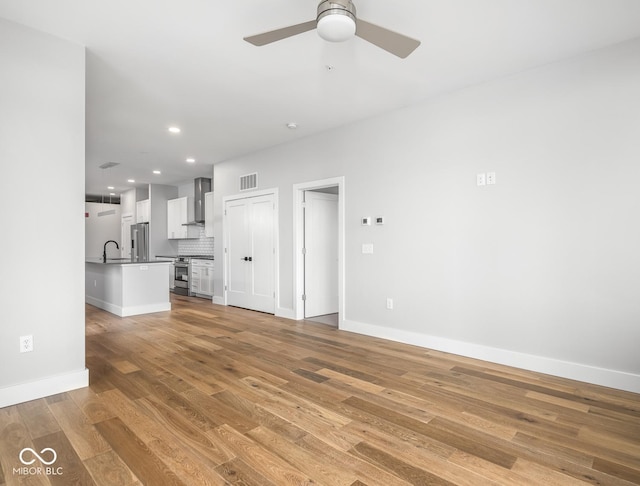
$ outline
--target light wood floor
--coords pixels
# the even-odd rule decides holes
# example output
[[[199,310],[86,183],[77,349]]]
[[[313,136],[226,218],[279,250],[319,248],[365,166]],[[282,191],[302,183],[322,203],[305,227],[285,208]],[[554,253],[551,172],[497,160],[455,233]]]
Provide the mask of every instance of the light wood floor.
[[[339,331],[323,324],[290,321],[239,309],[220,307],[200,299],[173,297],[174,311],[123,319],[87,306],[87,363],[91,379],[91,387],[0,410],[0,484],[109,485],[286,485],[309,484],[338,485],[488,485],[621,485],[640,484],[640,395],[602,388]],[[37,451],[54,448],[61,475],[15,474],[19,453],[25,446]]]

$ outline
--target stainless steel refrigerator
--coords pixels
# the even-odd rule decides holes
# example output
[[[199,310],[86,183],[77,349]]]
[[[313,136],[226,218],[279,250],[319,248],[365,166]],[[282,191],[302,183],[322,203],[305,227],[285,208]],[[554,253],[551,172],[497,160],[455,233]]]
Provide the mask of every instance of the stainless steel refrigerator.
[[[140,261],[144,262],[149,261],[149,223],[139,223],[131,225],[131,255],[132,261]]]

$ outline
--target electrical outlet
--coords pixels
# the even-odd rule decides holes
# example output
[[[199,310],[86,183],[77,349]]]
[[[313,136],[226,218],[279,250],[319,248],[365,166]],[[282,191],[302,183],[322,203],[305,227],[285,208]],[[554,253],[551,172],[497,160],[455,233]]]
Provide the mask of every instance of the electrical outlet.
[[[476,178],[477,186],[485,186],[486,184],[486,174],[484,173],[480,173],[476,175]]]
[[[21,353],[34,351],[33,350],[33,336],[31,335],[25,335],[27,336],[22,336],[18,339],[20,339],[20,351]]]
[[[496,184],[496,173],[494,172],[488,172],[486,175],[486,181],[487,185],[492,185]]]
[[[386,308],[390,310],[394,309],[393,308],[393,299],[391,298],[387,298],[386,301]]]

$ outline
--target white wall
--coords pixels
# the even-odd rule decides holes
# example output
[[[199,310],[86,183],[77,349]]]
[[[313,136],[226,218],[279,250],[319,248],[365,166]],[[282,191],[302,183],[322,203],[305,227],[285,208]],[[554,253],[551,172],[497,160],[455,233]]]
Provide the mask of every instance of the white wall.
[[[4,257],[0,290],[0,307],[2,314],[0,329],[0,407],[88,385],[88,374],[85,368],[84,298],[84,89],[85,52],[82,47],[0,19],[0,171],[0,211],[3,233],[0,243],[0,252]],[[34,352],[19,353],[19,336],[34,335]],[[55,203],[47,203],[45,195],[56,195]]]
[[[121,247],[121,206],[118,204],[106,204],[85,202],[85,211],[88,215],[85,219],[85,253],[87,257],[102,257],[105,242],[112,240],[116,241]],[[120,257],[120,252],[112,242],[107,247],[107,256],[110,258]],[[99,212],[107,211],[114,210],[114,214],[98,216]]]
[[[419,105],[216,165],[214,179],[217,240],[222,242],[222,197],[237,193],[239,175],[258,171],[261,189],[280,188],[280,309],[294,308],[293,284],[292,184],[345,175],[346,229],[346,309],[343,328],[527,368],[640,392],[640,232],[640,199],[636,181],[640,180],[640,41],[633,41],[567,61],[442,96]],[[497,185],[478,188],[474,180],[479,172],[497,172]],[[361,216],[386,216],[385,226],[361,227]],[[222,295],[222,265],[217,264],[215,286],[217,299]],[[374,243],[374,255],[361,255],[362,243]],[[215,248],[216,262],[223,262],[223,244]],[[394,298],[395,310],[385,310],[386,297]]]

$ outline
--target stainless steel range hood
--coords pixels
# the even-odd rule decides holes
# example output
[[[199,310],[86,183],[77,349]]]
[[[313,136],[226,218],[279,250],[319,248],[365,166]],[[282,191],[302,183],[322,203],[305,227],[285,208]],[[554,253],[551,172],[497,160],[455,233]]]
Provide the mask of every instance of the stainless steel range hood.
[[[185,224],[190,225],[202,225],[205,221],[205,193],[210,192],[211,190],[211,178],[200,177],[194,180],[194,220]]]

